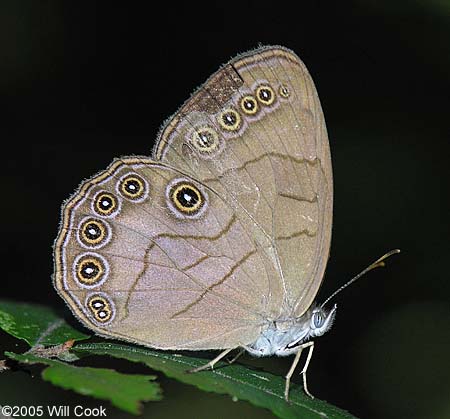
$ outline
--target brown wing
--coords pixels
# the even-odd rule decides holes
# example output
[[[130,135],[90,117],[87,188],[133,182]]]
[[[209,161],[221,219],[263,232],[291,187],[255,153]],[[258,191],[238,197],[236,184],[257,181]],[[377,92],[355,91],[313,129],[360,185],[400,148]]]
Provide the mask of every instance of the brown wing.
[[[259,251],[264,253],[263,257],[271,260],[277,272],[275,277],[270,278],[274,292],[281,290],[283,296],[272,294],[271,302],[279,304],[279,316],[301,315],[308,309],[314,299],[322,280],[329,252],[332,220],[332,168],[327,134],[320,102],[312,80],[303,63],[292,51],[279,47],[265,47],[237,57],[217,72],[196,92],[164,127],[154,150],[155,158],[181,169],[212,189],[231,207],[248,232],[256,239]],[[272,314],[276,308],[272,305],[268,308]]]
[[[268,276],[271,266],[262,264],[253,240],[246,232],[230,207],[206,187],[172,167],[145,158],[132,157],[115,160],[108,169],[84,183],[76,194],[65,204],[63,222],[55,247],[55,287],[81,321],[100,334],[163,349],[217,349],[233,347],[253,342],[259,334],[264,321],[269,290]]]

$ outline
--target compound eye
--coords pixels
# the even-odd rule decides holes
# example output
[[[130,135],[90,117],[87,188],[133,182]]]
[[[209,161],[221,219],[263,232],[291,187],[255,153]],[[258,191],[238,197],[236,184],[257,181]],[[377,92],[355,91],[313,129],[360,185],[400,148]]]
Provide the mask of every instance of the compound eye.
[[[312,323],[314,327],[314,328],[318,329],[322,327],[324,323],[325,319],[325,318],[322,312],[320,311],[316,311],[318,312],[314,312],[312,316]]]

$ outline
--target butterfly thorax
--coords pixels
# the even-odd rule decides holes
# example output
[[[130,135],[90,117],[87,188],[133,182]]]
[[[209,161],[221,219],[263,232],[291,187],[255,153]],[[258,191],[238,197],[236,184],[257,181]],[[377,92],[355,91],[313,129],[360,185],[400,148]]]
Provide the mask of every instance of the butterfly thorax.
[[[336,309],[335,305],[330,311],[326,310],[320,306],[315,306],[311,308],[300,317],[296,318],[281,318],[271,322],[254,343],[246,347],[247,351],[256,356],[269,356],[273,355],[282,356],[286,356],[297,352],[298,346],[310,339],[324,334],[330,329],[334,320]]]

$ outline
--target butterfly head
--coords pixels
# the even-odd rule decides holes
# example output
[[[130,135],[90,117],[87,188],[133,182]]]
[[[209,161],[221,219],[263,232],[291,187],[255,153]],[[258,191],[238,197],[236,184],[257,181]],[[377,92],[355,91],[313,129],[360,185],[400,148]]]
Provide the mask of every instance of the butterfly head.
[[[297,352],[300,345],[311,339],[322,335],[330,329],[334,320],[337,307],[335,304],[331,310],[326,309],[322,306],[315,306],[310,309],[300,317],[295,319],[280,319],[272,323],[260,336],[253,344],[245,348],[252,354],[256,356],[268,356],[273,355],[286,356]]]

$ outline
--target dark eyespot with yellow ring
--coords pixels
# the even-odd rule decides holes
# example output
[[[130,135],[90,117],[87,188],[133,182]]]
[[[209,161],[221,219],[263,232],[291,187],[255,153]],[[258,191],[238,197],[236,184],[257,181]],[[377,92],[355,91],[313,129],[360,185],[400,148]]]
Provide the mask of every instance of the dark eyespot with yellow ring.
[[[112,194],[108,192],[99,192],[94,199],[93,205],[93,209],[98,215],[103,216],[109,216],[115,213],[118,209],[119,204],[117,198]]]
[[[218,118],[219,123],[222,128],[228,131],[235,131],[239,130],[242,121],[239,113],[235,109],[229,108],[221,112]]]
[[[102,220],[94,218],[87,218],[81,222],[78,231],[78,236],[79,240],[83,245],[87,247],[96,248],[100,247],[105,244],[108,240],[110,235],[110,227]]]
[[[218,135],[216,131],[210,127],[206,126],[195,129],[193,133],[191,139],[192,144],[194,145],[195,149],[201,153],[212,153],[216,151],[219,147],[219,139]]]
[[[106,270],[107,268],[104,261],[99,257],[89,254],[81,257],[76,261],[75,268],[75,272],[76,278],[82,286],[83,285],[89,287],[97,286],[104,280],[107,273]]]
[[[88,298],[87,305],[88,309],[89,309],[96,320],[101,323],[106,323],[111,319],[113,314],[113,310],[109,301],[102,295],[93,295]]]
[[[173,185],[169,193],[170,199],[173,204],[178,211],[185,215],[192,216],[198,214],[200,210],[201,210],[205,203],[205,199],[202,193],[193,183],[182,181],[174,185]]]
[[[256,93],[257,99],[258,97],[259,102],[266,106],[270,106],[275,100],[275,94],[272,88],[268,85],[262,85],[257,88]]]
[[[289,98],[290,94],[290,92],[289,88],[285,85],[280,85],[278,92],[280,96],[286,99]]]
[[[248,115],[254,115],[258,112],[259,108],[257,100],[252,96],[248,95],[243,97],[240,101],[240,106],[243,112]]]
[[[147,184],[139,175],[132,173],[122,177],[119,183],[118,189],[121,195],[128,199],[135,201],[138,201],[143,199],[147,193]]]

